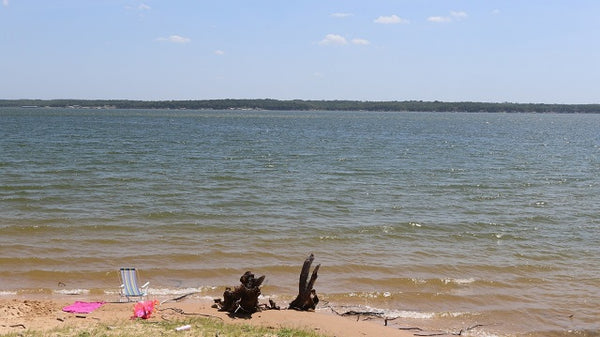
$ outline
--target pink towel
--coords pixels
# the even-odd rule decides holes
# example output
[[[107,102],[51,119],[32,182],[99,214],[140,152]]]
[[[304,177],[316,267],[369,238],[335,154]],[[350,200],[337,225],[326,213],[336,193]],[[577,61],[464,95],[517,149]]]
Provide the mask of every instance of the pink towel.
[[[106,302],[85,302],[77,301],[73,304],[68,306],[63,307],[63,311],[67,312],[76,313],[90,313],[98,308],[104,304]]]

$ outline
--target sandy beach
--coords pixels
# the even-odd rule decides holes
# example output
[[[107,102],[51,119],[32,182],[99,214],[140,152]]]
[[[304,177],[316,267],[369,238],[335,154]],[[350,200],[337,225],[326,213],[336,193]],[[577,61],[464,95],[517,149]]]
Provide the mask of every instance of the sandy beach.
[[[165,320],[183,320],[191,315],[210,317],[220,320],[227,324],[247,324],[275,328],[286,327],[312,331],[329,336],[344,336],[348,337],[371,336],[413,336],[413,332],[400,330],[397,326],[390,325],[386,326],[384,320],[358,316],[346,317],[321,311],[315,312],[300,312],[292,310],[267,310],[253,314],[251,318],[234,318],[211,307],[210,301],[184,300],[179,302],[169,301],[159,304],[156,313],[147,320],[155,323]],[[0,299],[0,335],[30,331],[38,331],[45,332],[50,330],[69,326],[74,327],[81,332],[99,325],[114,325],[118,328],[129,329],[140,323],[140,320],[131,320],[134,302],[124,303],[108,302],[89,314],[80,314],[64,312],[62,308],[73,303],[77,300],[69,297],[57,296],[52,298],[36,299],[25,299],[16,297]]]

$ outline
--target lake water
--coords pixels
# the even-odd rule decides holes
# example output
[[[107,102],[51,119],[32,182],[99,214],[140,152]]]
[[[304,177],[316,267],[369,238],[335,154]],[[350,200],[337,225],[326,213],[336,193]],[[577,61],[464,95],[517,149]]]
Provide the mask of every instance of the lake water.
[[[473,336],[600,336],[600,115],[562,114],[490,114],[341,112],[16,109],[0,108],[0,295],[85,292],[111,301],[117,298],[119,266],[137,266],[144,281],[150,280],[150,293],[163,296],[198,291],[204,296],[220,297],[225,286],[235,286],[246,269],[267,277],[262,293],[284,306],[296,295],[300,265],[311,252],[322,266],[315,286],[324,306],[382,311],[400,325],[458,329],[482,324],[467,333]]]

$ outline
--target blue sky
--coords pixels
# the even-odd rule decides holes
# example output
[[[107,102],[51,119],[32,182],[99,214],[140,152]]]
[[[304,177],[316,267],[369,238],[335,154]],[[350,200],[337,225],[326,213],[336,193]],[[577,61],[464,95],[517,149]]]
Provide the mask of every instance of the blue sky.
[[[594,0],[313,0],[212,0],[0,0],[0,98],[12,99],[23,98],[133,99],[160,100],[238,98],[388,100],[418,100],[557,103],[600,103],[600,1]]]

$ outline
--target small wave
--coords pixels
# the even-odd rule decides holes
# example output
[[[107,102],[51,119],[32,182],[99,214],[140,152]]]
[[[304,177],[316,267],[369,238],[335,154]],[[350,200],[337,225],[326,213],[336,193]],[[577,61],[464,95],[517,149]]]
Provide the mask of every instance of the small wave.
[[[436,315],[435,313],[427,312],[410,311],[402,310],[387,310],[386,313],[385,317],[392,318],[401,318],[424,319],[431,319],[435,317]]]
[[[471,316],[478,315],[470,312],[441,312],[443,313],[439,313],[438,312],[437,317],[447,318],[445,317],[455,318],[465,316]]]
[[[65,295],[76,295],[89,294],[91,290],[87,289],[61,289],[59,290],[54,290],[55,295],[56,294]]]
[[[337,306],[331,307],[337,312],[348,312],[352,311],[359,312],[367,312],[382,318],[393,319],[408,319],[429,320],[433,320],[443,318],[453,318],[470,317],[478,315],[477,313],[467,312],[435,312],[411,310],[389,309],[378,308],[367,305],[349,305]],[[492,335],[483,335],[486,336],[494,336]],[[475,335],[479,337],[481,335]]]
[[[413,284],[418,285],[423,285],[427,284],[434,285],[438,284],[449,285],[464,285],[471,284],[477,282],[477,279],[473,278],[457,279],[453,278],[433,279],[425,279],[411,278],[410,280]]]
[[[382,317],[385,317],[389,319],[399,318],[410,319],[432,319],[436,317],[436,314],[431,312],[423,312],[404,310],[380,310],[382,313]],[[367,308],[374,311],[378,309],[373,309]]]
[[[475,278],[461,279],[455,279],[445,278],[447,279],[443,279],[444,284],[456,284],[461,285],[473,283],[477,280]]]
[[[15,291],[0,291],[0,296],[12,296],[17,295],[17,292]]]
[[[348,294],[348,297],[371,298],[387,298],[392,296],[392,293],[388,291],[382,292],[376,291],[374,292],[352,292]]]
[[[175,295],[183,295],[191,293],[199,293],[214,290],[218,287],[206,287],[193,288],[191,287],[178,289],[176,288],[149,288],[148,291],[149,294],[160,296]]]
[[[52,294],[52,290],[47,288],[27,288],[25,289],[20,289],[17,291],[17,295],[28,295],[47,294]]]

